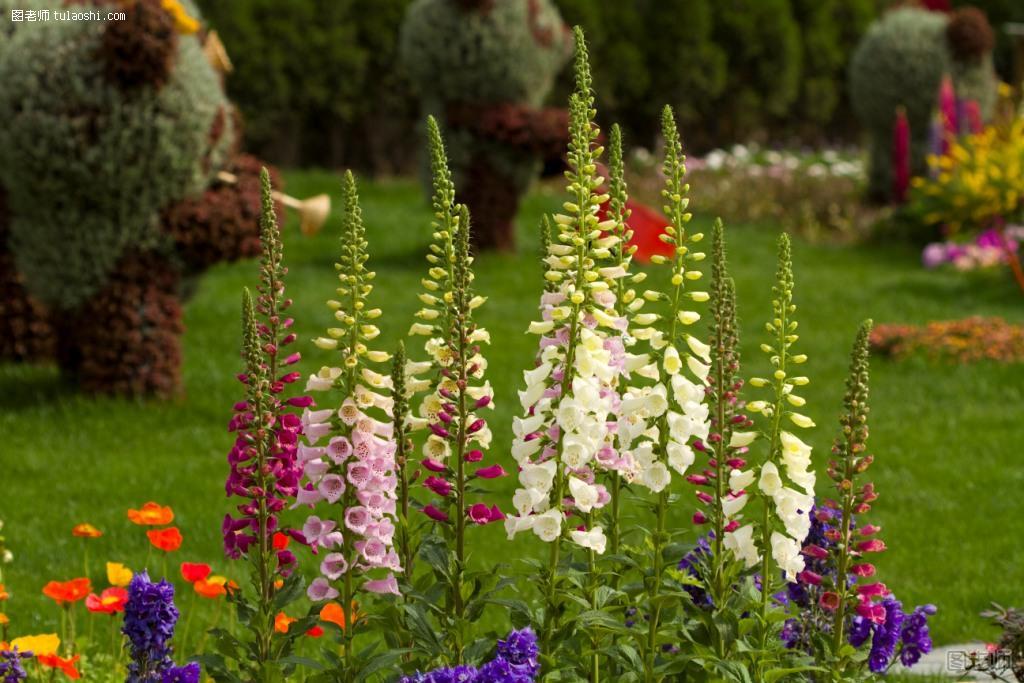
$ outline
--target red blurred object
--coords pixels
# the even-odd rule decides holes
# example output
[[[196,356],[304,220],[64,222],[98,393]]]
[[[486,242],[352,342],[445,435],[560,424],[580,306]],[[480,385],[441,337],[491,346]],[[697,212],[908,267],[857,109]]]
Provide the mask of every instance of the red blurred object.
[[[907,193],[910,181],[910,130],[905,110],[901,106],[897,112],[896,120],[894,126],[894,131],[892,155],[893,173],[893,200],[898,203],[904,203],[907,197]]]
[[[629,244],[638,247],[633,258],[639,262],[646,264],[655,253],[671,257],[673,249],[659,239],[669,221],[659,211],[628,198],[625,206],[631,213],[626,225],[634,232]],[[600,207],[599,220],[607,219],[608,204],[607,202]]]
[[[979,103],[975,100],[968,100],[964,102],[964,111],[969,134],[977,134],[981,132],[983,128],[981,113]]]
[[[952,11],[952,8],[950,0],[922,0],[921,5],[926,9],[930,11],[948,13]]]
[[[942,81],[939,94],[939,108],[942,125],[942,132],[941,151],[943,155],[947,154],[951,141],[957,137],[959,131],[955,91],[950,76],[945,76]]]

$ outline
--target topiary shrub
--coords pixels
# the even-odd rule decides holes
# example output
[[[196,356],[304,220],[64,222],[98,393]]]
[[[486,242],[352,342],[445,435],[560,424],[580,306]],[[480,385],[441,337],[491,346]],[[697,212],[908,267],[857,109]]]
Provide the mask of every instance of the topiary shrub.
[[[126,11],[125,21],[38,22],[29,30],[16,30],[0,54],[0,119],[0,184],[7,192],[8,231],[0,237],[0,256],[15,266],[1,284],[10,292],[22,286],[21,303],[0,310],[0,329],[51,328],[58,340],[32,348],[4,344],[2,357],[23,361],[55,351],[61,370],[87,391],[127,394],[172,394],[179,382],[182,279],[219,260],[256,254],[258,193],[251,191],[254,160],[237,162],[238,187],[206,190],[230,163],[236,146],[234,118],[219,75],[205,57],[192,6],[164,0],[137,0],[131,5],[88,3],[90,9]]]
[[[570,55],[571,38],[558,13],[548,0],[417,0],[409,8],[401,30],[400,49],[401,60],[419,96],[423,113],[432,115],[442,124],[456,185],[461,190],[460,200],[468,205],[473,216],[476,249],[511,249],[514,245],[513,221],[520,197],[540,169],[544,157],[559,156],[567,135],[566,114],[561,111],[541,107],[557,73]]]
[[[55,347],[55,336],[45,308],[27,292],[21,274],[17,271],[12,254],[6,247],[9,234],[9,214],[7,208],[6,193],[0,188],[0,359],[8,359],[16,361],[30,361],[52,357]]]
[[[854,52],[850,67],[850,91],[853,108],[865,126],[869,142],[870,163],[868,181],[871,198],[884,201],[890,198],[892,185],[891,144],[897,108],[905,108],[910,130],[911,173],[918,176],[925,172],[934,110],[940,84],[944,75],[951,74],[958,98],[977,101],[984,119],[990,118],[996,97],[995,77],[991,60],[991,41],[987,51],[977,53],[986,43],[978,26],[978,14],[958,12],[952,20],[947,15],[908,7],[891,11],[872,24]]]

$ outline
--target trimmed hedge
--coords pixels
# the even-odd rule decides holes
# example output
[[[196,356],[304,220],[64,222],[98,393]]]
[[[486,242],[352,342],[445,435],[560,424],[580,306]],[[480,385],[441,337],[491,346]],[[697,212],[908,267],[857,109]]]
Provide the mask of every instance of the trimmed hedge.
[[[823,128],[848,131],[845,70],[853,46],[877,11],[877,0],[634,0],[626,3],[585,0],[554,0],[567,24],[584,26],[602,85],[598,106],[603,117],[623,123],[629,144],[653,145],[656,139],[659,105],[666,96],[678,113],[690,150],[753,138],[783,135],[818,136]],[[220,34],[237,69],[227,80],[228,93],[244,114],[248,148],[278,163],[349,166],[380,172],[410,169],[415,158],[405,140],[418,121],[416,102],[396,59],[399,29],[410,0],[291,0],[286,10],[273,0],[199,0],[206,18]],[[552,101],[563,101],[569,77],[564,73]]]

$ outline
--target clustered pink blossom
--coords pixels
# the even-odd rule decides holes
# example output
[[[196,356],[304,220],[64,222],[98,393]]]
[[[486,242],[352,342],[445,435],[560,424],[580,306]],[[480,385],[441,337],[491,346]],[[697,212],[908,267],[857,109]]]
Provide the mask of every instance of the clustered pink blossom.
[[[379,421],[361,411],[352,399],[347,399],[339,410],[305,410],[301,420],[307,442],[298,446],[298,459],[302,467],[305,481],[298,491],[296,503],[314,507],[318,504],[341,505],[339,522],[312,514],[303,525],[302,535],[315,554],[322,554],[319,577],[312,582],[308,594],[312,600],[326,600],[336,598],[340,592],[330,584],[351,571],[363,573],[378,569],[389,570],[385,579],[368,579],[363,586],[372,592],[399,593],[393,572],[403,571],[393,545],[397,482],[392,423]]]

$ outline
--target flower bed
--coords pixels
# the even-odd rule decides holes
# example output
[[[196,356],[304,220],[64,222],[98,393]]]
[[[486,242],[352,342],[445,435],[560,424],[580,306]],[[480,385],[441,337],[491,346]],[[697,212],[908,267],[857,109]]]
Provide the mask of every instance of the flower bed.
[[[129,513],[165,557],[133,575],[126,594],[117,585],[93,594],[87,577],[46,587],[66,615],[62,635],[3,633],[3,674],[16,681],[53,661],[59,670],[138,681],[196,680],[200,672],[218,681],[343,681],[722,680],[776,680],[787,677],[866,679],[901,661],[909,665],[930,648],[927,604],[908,614],[877,575],[871,557],[887,549],[869,515],[878,494],[865,474],[875,459],[868,451],[868,320],[854,342],[847,389],[827,474],[832,492],[821,494],[806,434],[818,426],[803,412],[806,356],[799,352],[796,284],[788,236],[779,237],[776,276],[761,347],[773,371],[766,377],[742,375],[734,289],[721,222],[709,238],[691,230],[686,169],[672,110],[664,110],[665,157],[662,166],[666,255],[653,255],[651,272],[633,268],[621,136],[613,125],[608,137],[608,179],[598,176],[602,156],[585,44],[577,30],[576,89],[570,100],[568,200],[544,227],[545,248],[537,318],[528,328],[538,339],[536,355],[526,366],[510,456],[491,451],[494,391],[486,377],[488,335],[474,317],[487,298],[475,290],[468,210],[457,202],[437,124],[429,121],[433,179],[433,235],[411,335],[424,343],[388,352],[374,347],[383,311],[377,307],[355,178],[346,174],[343,235],[335,295],[328,303],[329,328],[314,343],[334,358],[325,367],[302,369],[284,285],[287,274],[267,176],[263,174],[262,259],[257,288],[242,295],[242,399],[235,405],[226,489],[236,508],[223,522],[224,549],[239,580],[216,578],[205,565],[183,563],[180,574],[196,594],[229,603],[230,624],[204,624],[196,654],[172,650],[179,614],[165,563],[184,543],[169,509],[152,503]],[[545,546],[547,561],[473,568],[469,557],[484,552],[479,528],[501,522],[510,538],[522,534]],[[112,648],[81,634],[74,605],[84,600],[89,612],[126,613]],[[669,527],[668,510],[692,505],[694,522],[709,529],[695,551],[684,530]],[[514,472],[520,484],[511,501],[497,500],[488,482]],[[108,583],[125,583],[128,568],[108,567]],[[496,615],[508,615],[512,633],[495,631]],[[293,526],[288,509],[303,510],[306,519]]]

